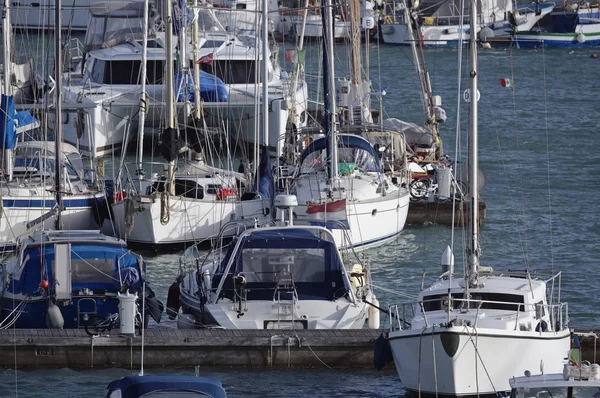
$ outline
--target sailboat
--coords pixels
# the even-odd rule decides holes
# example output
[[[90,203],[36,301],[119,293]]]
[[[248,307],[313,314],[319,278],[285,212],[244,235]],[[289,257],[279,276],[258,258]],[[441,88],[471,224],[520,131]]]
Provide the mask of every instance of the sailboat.
[[[239,221],[249,226],[266,223],[271,220],[270,205],[272,198],[250,190],[251,182],[246,179],[244,174],[206,164],[203,144],[194,145],[186,143],[191,158],[177,166],[176,161],[182,148],[175,121],[173,79],[173,53],[168,51],[165,71],[166,127],[162,137],[162,153],[169,162],[166,174],[144,179],[142,170],[138,170],[138,180],[133,182],[139,187],[128,186],[129,196],[113,205],[117,232],[131,244],[151,245],[156,248],[189,244],[213,239],[219,236],[230,238],[240,232],[235,222]],[[271,118],[270,112],[276,112],[278,100],[267,102],[269,95],[268,84],[262,84],[263,107],[263,123]],[[265,145],[269,146],[269,136],[272,131],[282,127],[279,123],[271,130],[263,124],[263,138]],[[167,28],[165,44],[167,48],[174,48],[172,30]],[[268,75],[268,57],[264,51],[262,59],[262,75]],[[172,11],[170,3],[166,2],[165,21],[171,21]],[[195,87],[199,87],[199,67],[195,64],[194,71]],[[193,36],[197,35],[198,18],[194,18]],[[196,120],[200,119],[200,107],[195,107]],[[198,133],[206,136],[208,131],[201,128]]]
[[[455,395],[477,395],[502,393],[510,390],[509,379],[527,370],[532,374],[561,372],[570,347],[570,332],[568,325],[567,304],[560,301],[561,273],[546,278],[536,277],[530,270],[520,271],[494,272],[492,268],[480,265],[480,255],[478,215],[478,132],[477,101],[470,94],[469,179],[470,222],[464,277],[455,276],[453,251],[448,246],[442,257],[442,275],[429,287],[421,290],[417,302],[397,307],[391,311],[397,320],[389,332],[388,337],[395,364],[403,386],[408,390],[426,394]],[[477,39],[471,36],[470,93],[478,93]],[[476,0],[471,5],[471,29],[476,31]],[[410,314],[411,309],[415,316],[401,318],[399,314]]]
[[[2,154],[2,180],[0,184],[0,200],[2,200],[2,210],[0,220],[0,246],[4,251],[15,248],[19,237],[43,229],[52,228],[59,208],[61,212],[61,229],[81,229],[100,228],[107,215],[104,190],[102,182],[95,178],[92,168],[82,158],[76,148],[58,141],[56,145],[51,142],[25,139],[30,131],[39,127],[39,122],[27,111],[15,111],[16,96],[10,95],[13,91],[11,81],[17,72],[11,69],[14,65],[9,61],[5,65],[3,84],[3,93],[1,102],[0,131]],[[6,44],[11,42],[10,36],[11,30],[10,13],[3,13],[3,30]],[[55,200],[58,183],[62,184],[62,197],[60,203]],[[4,59],[10,59],[11,45],[4,45]]]
[[[146,266],[141,257],[130,253],[124,241],[104,235],[95,230],[61,230],[64,191],[63,160],[61,156],[62,116],[61,80],[57,78],[55,100],[56,119],[54,161],[55,230],[49,231],[45,230],[22,238],[14,256],[0,268],[1,279],[0,292],[0,328],[14,327],[21,328],[78,328],[93,329],[105,319],[117,314],[120,300],[135,302],[138,293],[146,293],[146,308],[142,307],[140,323],[145,321],[145,314],[151,315],[159,323],[162,306],[145,283]],[[55,54],[61,55],[61,29],[56,31]],[[55,13],[56,27],[61,25],[60,0],[57,0]],[[62,57],[55,56],[55,71],[61,71]]]
[[[295,212],[298,222],[325,226],[332,229],[338,245],[342,249],[350,248],[363,249],[381,245],[396,238],[403,229],[407,217],[409,201],[409,193],[404,187],[395,185],[389,177],[382,172],[378,153],[367,139],[355,134],[341,134],[340,130],[347,130],[337,125],[335,90],[333,35],[332,30],[333,22],[330,5],[324,5],[322,9],[325,32],[323,43],[324,49],[323,65],[324,75],[325,109],[327,117],[325,128],[325,137],[314,140],[301,154],[297,171],[290,185],[290,192],[297,196],[299,205]],[[359,126],[358,130],[368,136],[370,130]],[[361,106],[357,113],[362,114]],[[359,74],[361,69],[355,68]]]

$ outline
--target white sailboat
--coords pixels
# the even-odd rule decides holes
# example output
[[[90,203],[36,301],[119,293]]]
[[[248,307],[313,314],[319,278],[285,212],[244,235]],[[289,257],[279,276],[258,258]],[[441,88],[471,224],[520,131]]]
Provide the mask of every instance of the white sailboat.
[[[59,137],[57,142],[41,141],[25,141],[22,136],[29,130],[40,125],[27,111],[16,112],[14,106],[13,87],[11,87],[12,63],[7,62],[3,78],[3,93],[0,107],[2,111],[1,122],[1,146],[3,150],[2,179],[0,183],[0,199],[2,204],[0,218],[0,246],[4,250],[14,248],[20,236],[42,229],[51,229],[57,226],[66,230],[95,229],[100,227],[106,215],[105,193],[102,185],[96,180],[92,181],[94,174],[82,159],[76,148],[61,142]],[[11,43],[10,36],[11,28],[10,13],[3,13],[3,26],[5,42],[4,51],[4,59],[10,59]],[[58,198],[59,190],[62,196]],[[59,128],[55,124],[55,131]]]
[[[351,134],[340,134],[340,129],[336,122],[337,118],[335,94],[335,77],[333,71],[334,57],[331,7],[325,4],[322,8],[325,31],[324,42],[324,61],[325,109],[327,113],[327,121],[324,138],[317,139],[310,144],[301,155],[298,168],[290,187],[290,192],[297,195],[299,206],[295,211],[298,222],[322,225],[332,228],[337,243],[340,248],[364,249],[381,245],[396,238],[403,229],[408,212],[409,194],[405,188],[397,186],[381,171],[379,156],[371,144],[362,136]],[[358,128],[364,135],[368,136],[368,130]],[[359,105],[358,118],[363,113]],[[362,88],[359,81],[355,84]],[[355,69],[360,74],[360,67]]]
[[[155,247],[195,243],[220,237],[233,237],[239,232],[239,225],[252,226],[266,223],[271,220],[270,208],[272,196],[261,194],[255,190],[244,195],[239,188],[252,182],[245,180],[245,175],[206,164],[200,148],[192,152],[191,159],[176,167],[176,163],[179,147],[168,154],[169,165],[167,175],[144,179],[141,166],[138,170],[139,181],[128,178],[131,182],[128,186],[129,197],[113,204],[117,232],[130,243],[148,245]],[[166,129],[163,135],[163,143],[167,143],[172,149],[177,141],[173,136],[177,136],[175,124],[173,82],[173,55],[167,52],[165,88],[166,108]],[[263,116],[261,127],[263,134],[263,142],[268,148],[269,140],[269,116]],[[263,57],[261,74],[268,75],[267,57]],[[172,33],[168,28],[165,40],[167,48],[171,47]],[[167,3],[166,20],[170,20],[172,13],[171,6]],[[196,65],[194,72],[196,87],[198,87],[199,69]],[[262,115],[268,115],[267,102],[263,102]],[[268,97],[268,84],[262,86],[264,97]],[[197,32],[198,19],[195,19],[193,32]],[[196,108],[196,117],[200,118],[200,109]],[[264,41],[263,54],[268,50]],[[262,157],[267,156],[266,148]],[[275,130],[282,127],[276,124]],[[199,131],[204,135],[208,131]]]
[[[394,314],[398,320],[405,310],[413,310],[414,316],[395,322],[388,336],[395,364],[403,386],[408,390],[427,394],[462,395],[496,394],[510,390],[509,379],[516,374],[522,374],[526,369],[535,375],[543,368],[546,373],[560,373],[570,346],[570,331],[568,327],[567,304],[560,301],[560,273],[545,279],[535,277],[530,271],[494,273],[491,268],[480,265],[478,186],[478,134],[477,101],[471,99],[470,107],[469,179],[470,227],[466,251],[467,261],[463,278],[454,275],[454,260],[451,249],[447,248],[442,259],[443,274],[431,286],[420,291],[417,302],[395,309]],[[471,36],[470,93],[477,93],[477,39]],[[471,5],[471,21],[476,21],[476,0]]]

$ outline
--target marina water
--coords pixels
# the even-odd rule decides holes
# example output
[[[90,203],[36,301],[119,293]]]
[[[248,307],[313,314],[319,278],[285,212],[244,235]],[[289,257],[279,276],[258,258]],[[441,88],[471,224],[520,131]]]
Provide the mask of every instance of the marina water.
[[[480,167],[486,176],[486,185],[481,195],[487,206],[487,215],[481,230],[482,264],[498,270],[525,269],[528,264],[533,271],[562,271],[562,299],[569,302],[570,325],[580,331],[599,330],[600,314],[599,237],[600,135],[598,106],[600,59],[590,59],[591,50],[528,50],[492,49],[480,51]],[[313,369],[262,369],[202,368],[199,374],[220,378],[230,397],[264,396],[269,397],[394,397],[405,395],[396,371]],[[426,286],[441,272],[440,258],[445,246],[451,244],[451,228],[434,225],[407,226],[396,242],[364,253],[370,264],[375,284],[385,289],[375,289],[382,306],[407,299],[388,290],[417,295],[424,271]],[[84,397],[101,396],[111,379],[139,373],[139,369],[74,370],[70,369],[27,370],[2,369],[0,376],[0,397]],[[371,76],[375,90],[385,90],[383,109],[385,117],[395,117],[421,124],[423,119],[421,102],[408,48],[379,46],[371,44]],[[454,159],[458,74],[457,49],[430,49],[425,54],[434,93],[442,96],[448,119],[441,129],[446,152]],[[179,252],[158,255],[141,251],[148,263],[148,278],[158,297],[165,301],[168,288],[178,274]],[[317,75],[320,46],[316,44],[306,47],[307,73]],[[465,231],[457,229],[454,241],[455,269],[462,269]],[[338,76],[348,75],[347,45],[339,43],[336,51]],[[168,373],[194,375],[194,369],[146,369],[145,374]],[[462,101],[461,139],[466,140],[466,103]],[[515,89],[500,87],[501,78],[510,78]],[[462,72],[462,89],[467,87],[467,72]],[[313,81],[309,87],[313,95],[320,89]],[[164,326],[176,327],[175,321],[164,320]],[[371,105],[376,109],[380,106],[375,99]],[[382,326],[388,319],[383,315]]]

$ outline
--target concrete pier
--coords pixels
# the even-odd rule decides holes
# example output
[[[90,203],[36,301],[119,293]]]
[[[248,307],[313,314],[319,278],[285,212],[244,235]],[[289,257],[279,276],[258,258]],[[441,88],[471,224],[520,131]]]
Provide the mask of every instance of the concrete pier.
[[[144,367],[226,366],[231,367],[319,367],[327,366],[335,368],[372,368],[374,340],[381,334],[379,330],[360,329],[356,330],[241,330],[207,329],[183,330],[163,328],[145,329],[144,342]],[[112,367],[135,368],[140,366],[142,355],[142,336],[121,336],[115,331],[93,337],[83,330],[29,329],[0,330],[0,366],[9,367],[36,368],[68,367],[73,368],[101,368]]]

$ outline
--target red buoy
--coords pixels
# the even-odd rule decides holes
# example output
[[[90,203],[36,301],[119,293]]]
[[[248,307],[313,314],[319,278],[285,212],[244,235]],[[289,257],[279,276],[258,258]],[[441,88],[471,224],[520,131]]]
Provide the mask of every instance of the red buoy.
[[[597,59],[597,54],[596,53],[592,53],[590,57],[591,58],[595,59],[596,57]]]
[[[49,285],[48,281],[46,280],[42,280],[39,285],[41,289],[47,289]]]

